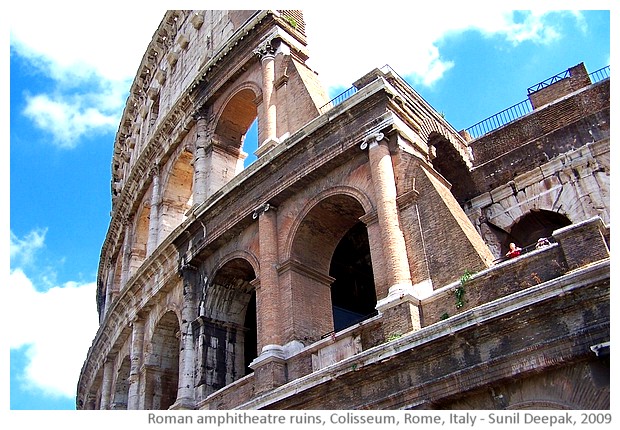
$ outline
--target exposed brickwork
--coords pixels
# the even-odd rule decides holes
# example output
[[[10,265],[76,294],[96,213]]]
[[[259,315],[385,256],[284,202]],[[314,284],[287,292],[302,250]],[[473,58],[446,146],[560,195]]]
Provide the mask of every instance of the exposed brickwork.
[[[583,63],[570,68],[568,71],[569,76],[554,83],[538,90],[532,93],[528,96],[534,109],[559,99],[571,93],[587,86],[591,84],[591,81]]]
[[[321,116],[319,110],[328,100],[316,74],[306,65],[305,24],[301,11],[169,11],[157,31],[138,72],[119,130],[113,160],[113,215],[101,255],[97,297],[101,324],[79,378],[77,405],[79,409],[388,408],[500,408],[537,406],[536,401],[583,409],[609,407],[609,378],[589,347],[609,340],[609,118],[609,81],[575,90],[563,83],[544,92],[560,99],[472,143],[470,147],[407,83],[390,70],[373,70],[356,82],[358,92]],[[551,236],[553,244],[511,260],[492,261],[503,254],[502,242],[520,231]],[[258,117],[259,159],[244,170],[243,136]],[[602,393],[597,398],[552,393],[550,384],[563,385],[576,376],[581,377],[580,390]],[[336,256],[346,242],[351,261]],[[525,226],[533,218],[544,227]],[[354,305],[365,300],[363,311]]]

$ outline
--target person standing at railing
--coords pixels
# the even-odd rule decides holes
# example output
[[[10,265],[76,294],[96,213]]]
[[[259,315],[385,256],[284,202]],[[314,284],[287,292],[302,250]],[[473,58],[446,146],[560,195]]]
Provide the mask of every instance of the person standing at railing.
[[[509,248],[510,248],[508,252],[506,254],[507,257],[511,258],[516,257],[520,255],[522,250],[519,246],[518,248],[515,243],[510,243]]]

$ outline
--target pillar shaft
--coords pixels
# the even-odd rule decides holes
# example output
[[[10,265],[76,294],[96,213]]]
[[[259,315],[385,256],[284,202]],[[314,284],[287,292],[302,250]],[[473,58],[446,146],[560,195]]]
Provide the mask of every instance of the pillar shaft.
[[[179,374],[177,398],[174,409],[195,409],[195,404],[194,388],[195,390],[194,371],[195,361],[196,355],[192,324],[198,316],[198,307],[196,300],[199,289],[200,276],[196,267],[189,265],[184,265],[181,270],[181,274],[183,278],[183,304],[181,312],[182,323],[181,330],[181,349],[179,355]]]
[[[134,410],[139,409],[139,395],[140,369],[142,364],[143,358],[144,328],[144,320],[140,318],[134,320],[132,324],[132,332],[130,358],[130,364],[129,387],[127,409]]]
[[[159,211],[161,202],[160,189],[160,183],[159,170],[154,168],[152,175],[152,190],[150,206],[149,230],[147,244],[147,256],[151,254],[156,248],[158,244],[159,220]]]
[[[194,200],[194,204],[198,205],[207,200],[209,184],[208,178],[209,174],[209,162],[207,154],[208,141],[207,132],[208,122],[206,117],[201,115],[197,117],[197,121],[196,125],[197,131],[194,160],[194,186],[193,190]]]
[[[112,389],[113,369],[113,362],[109,359],[105,361],[103,369],[103,374],[102,387],[100,407],[101,410],[106,410],[110,408],[111,396]]]
[[[108,267],[106,282],[106,292],[105,299],[104,310],[101,315],[101,320],[107,313],[111,306],[113,297],[114,279],[114,271],[115,267],[111,262]]]
[[[277,214],[274,208],[266,204],[256,211],[259,219],[259,241],[260,285],[257,291],[258,343],[259,351],[268,345],[281,345],[282,339],[282,331],[279,325],[280,320],[278,316],[280,309],[277,266],[278,261],[277,230]]]
[[[397,193],[393,166],[389,149],[386,142],[373,139],[369,144],[369,162],[376,199],[378,221],[382,237],[387,279],[390,289],[401,286],[410,286],[412,282],[407,256],[405,240],[400,225],[396,197]]]
[[[272,54],[264,54],[261,60],[262,68],[262,85],[263,97],[264,115],[263,122],[265,129],[265,142],[276,140],[276,108],[274,87],[275,77],[275,56]]]
[[[131,249],[131,223],[128,219],[125,223],[125,233],[123,243],[123,251],[121,265],[121,276],[120,289],[124,288],[130,276],[130,267],[132,250]]]

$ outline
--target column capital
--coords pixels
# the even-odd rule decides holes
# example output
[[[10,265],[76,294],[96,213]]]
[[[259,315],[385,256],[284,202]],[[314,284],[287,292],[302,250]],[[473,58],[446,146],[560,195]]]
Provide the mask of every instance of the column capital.
[[[274,58],[279,44],[281,40],[274,37],[272,37],[267,40],[261,43],[253,52],[254,54],[258,56],[260,60]]]
[[[268,203],[264,203],[264,204],[255,209],[252,216],[253,219],[257,219],[260,215],[270,210],[275,211],[277,211],[277,207],[274,206]]]
[[[196,121],[201,120],[208,120],[210,117],[209,108],[203,106],[193,113],[193,117]]]
[[[183,260],[179,266],[179,268],[178,273],[182,276],[190,274],[194,274],[198,271],[198,267],[190,263],[184,261]]]
[[[157,163],[153,163],[149,170],[149,175],[152,179],[153,178],[159,175],[160,171],[160,165]]]
[[[385,135],[383,133],[379,132],[377,133],[373,133],[365,137],[360,145],[360,149],[363,150],[369,148],[369,149],[379,144],[379,142],[380,142],[385,139]]]

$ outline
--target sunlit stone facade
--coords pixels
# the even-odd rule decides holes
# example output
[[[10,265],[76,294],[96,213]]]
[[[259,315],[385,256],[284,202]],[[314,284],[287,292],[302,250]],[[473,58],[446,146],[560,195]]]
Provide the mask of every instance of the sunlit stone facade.
[[[316,72],[308,68],[304,17],[300,11],[168,11],[151,39],[131,89],[114,144],[111,222],[101,251],[97,297],[100,325],[81,372],[76,402],[78,409],[357,409],[462,409],[548,408],[609,408],[609,78],[592,84],[583,65],[571,69],[571,76],[532,95],[533,112],[474,140],[455,129],[390,68],[376,69],[359,78],[348,98],[330,102]],[[521,256],[508,260],[503,257],[512,241],[525,248]],[[550,243],[539,249],[526,247],[544,236]],[[245,139],[256,123],[256,149]]]

